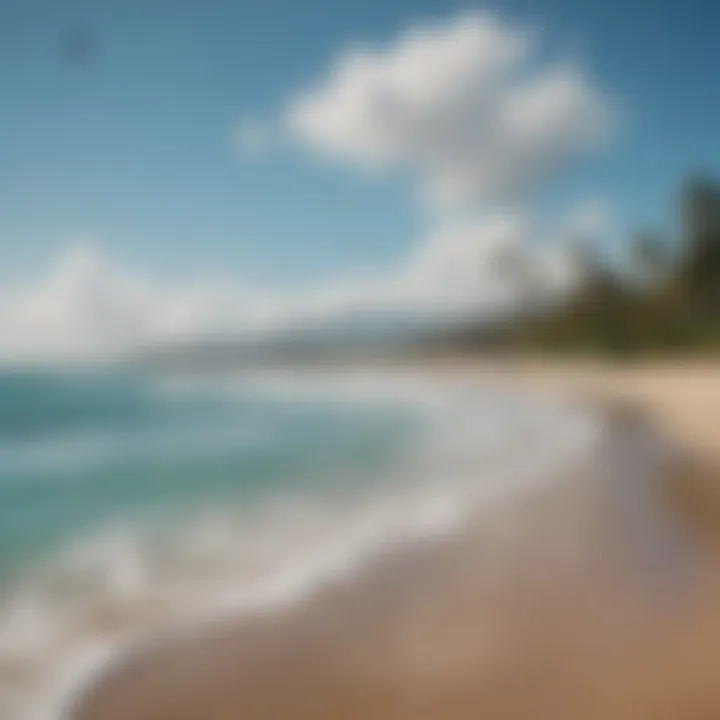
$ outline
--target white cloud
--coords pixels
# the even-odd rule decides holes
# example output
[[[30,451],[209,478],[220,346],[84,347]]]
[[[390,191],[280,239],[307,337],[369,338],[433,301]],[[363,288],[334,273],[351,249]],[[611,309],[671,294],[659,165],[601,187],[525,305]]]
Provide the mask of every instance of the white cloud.
[[[381,273],[341,277],[309,289],[266,288],[226,277],[207,278],[181,284],[163,282],[109,258],[97,245],[71,245],[41,275],[13,287],[6,286],[0,296],[0,359],[19,361],[34,359],[76,359],[113,357],[133,349],[204,340],[218,336],[254,337],[311,327],[321,327],[358,318],[426,320],[495,313],[517,302],[524,281],[517,268],[532,267],[550,296],[567,289],[575,276],[571,256],[564,247],[565,229],[545,233],[545,243],[531,243],[543,234],[535,223],[518,212],[493,213],[482,220],[444,223],[432,230],[400,264]]]
[[[471,201],[491,202],[517,197],[577,155],[596,148],[610,130],[612,113],[609,102],[576,66],[541,61],[536,35],[504,22],[489,13],[472,13],[439,25],[408,29],[388,46],[350,50],[337,59],[326,78],[288,103],[283,122],[289,135],[306,147],[342,162],[375,171],[405,171],[416,177],[425,196],[442,204]]]
[[[92,245],[70,247],[46,272],[35,279],[0,291],[0,355],[7,359],[111,356],[139,347],[201,340],[221,334],[252,335],[341,322],[361,316],[425,319],[472,316],[499,311],[517,302],[529,280],[551,295],[569,289],[578,276],[565,240],[578,235],[596,235],[608,224],[608,211],[597,201],[578,205],[557,228],[544,229],[522,207],[521,199],[561,165],[596,146],[608,132],[612,114],[608,102],[578,68],[541,61],[536,36],[489,14],[473,13],[440,25],[410,29],[386,47],[353,50],[339,57],[327,77],[314,88],[293,99],[279,121],[249,120],[238,125],[234,139],[239,150],[252,156],[266,151],[282,134],[322,154],[375,172],[409,172],[426,196],[445,205],[478,200],[485,211],[468,219],[446,213],[398,266],[373,275],[341,277],[306,291],[268,288],[228,278],[210,278],[181,285],[160,281],[115,262]]]

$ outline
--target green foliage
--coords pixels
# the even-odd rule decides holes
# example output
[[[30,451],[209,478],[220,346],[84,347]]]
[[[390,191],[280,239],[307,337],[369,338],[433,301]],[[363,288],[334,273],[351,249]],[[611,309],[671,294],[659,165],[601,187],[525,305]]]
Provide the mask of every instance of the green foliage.
[[[681,197],[681,229],[677,253],[671,253],[668,244],[655,234],[644,233],[636,238],[630,249],[629,274],[610,268],[586,249],[581,257],[581,275],[583,279],[575,293],[562,304],[538,316],[518,322],[508,336],[508,342],[515,347],[599,353],[620,357],[629,357],[643,353],[720,350],[720,185],[707,179],[698,179],[686,185]]]

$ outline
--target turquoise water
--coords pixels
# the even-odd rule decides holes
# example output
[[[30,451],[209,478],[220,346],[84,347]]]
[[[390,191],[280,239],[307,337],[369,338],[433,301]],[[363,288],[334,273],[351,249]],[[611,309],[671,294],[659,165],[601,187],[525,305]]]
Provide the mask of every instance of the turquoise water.
[[[324,583],[341,579],[394,542],[453,530],[477,507],[493,508],[498,499],[523,490],[576,453],[593,433],[592,422],[575,412],[493,388],[442,388],[400,376],[377,379],[331,378],[188,378],[106,373],[0,372],[0,720],[57,720],[71,692],[110,657],[224,613],[269,611],[306,597]]]
[[[134,376],[22,373],[0,374],[0,578],[6,585],[15,573],[69,539],[108,524],[228,503],[244,506],[267,502],[275,495],[348,490],[353,482],[369,482],[397,454],[406,417],[400,412],[362,410],[336,403],[291,400],[223,387],[173,388],[154,379]]]

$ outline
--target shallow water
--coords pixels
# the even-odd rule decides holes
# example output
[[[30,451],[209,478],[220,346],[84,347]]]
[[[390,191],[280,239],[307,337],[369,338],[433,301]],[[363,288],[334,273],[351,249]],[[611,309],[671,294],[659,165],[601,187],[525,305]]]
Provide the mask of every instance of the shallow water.
[[[599,431],[596,419],[577,409],[491,387],[444,387],[413,380],[404,383],[345,378],[311,383],[301,378],[197,380],[102,374],[7,373],[0,380],[0,718],[56,718],[67,691],[108,654],[223,612],[264,610],[303,597],[326,578],[353,571],[365,558],[397,539],[451,531],[477,503],[489,505],[548,476],[589,447]]]

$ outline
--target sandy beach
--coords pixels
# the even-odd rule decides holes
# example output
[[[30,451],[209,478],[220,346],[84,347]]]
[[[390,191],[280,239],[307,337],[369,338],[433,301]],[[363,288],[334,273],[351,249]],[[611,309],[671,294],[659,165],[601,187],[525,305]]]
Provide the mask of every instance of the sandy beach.
[[[700,462],[712,463],[720,461],[720,430],[718,423],[720,404],[720,361],[664,361],[610,364],[599,362],[582,362],[555,360],[511,360],[500,367],[493,366],[491,371],[505,377],[509,382],[524,384],[529,387],[578,398],[585,398],[611,404],[630,406],[645,415],[645,420],[655,425],[677,447],[683,450]],[[460,361],[460,366],[467,367],[466,362]]]
[[[490,516],[482,513],[460,532],[392,551],[357,575],[337,581],[290,611],[224,620],[136,656],[103,675],[77,699],[74,720],[228,720],[236,718],[310,718],[400,720],[483,717],[516,720],[709,720],[720,717],[720,578],[716,543],[701,532],[698,511],[720,483],[720,369],[711,365],[654,364],[626,366],[518,361],[489,365],[463,359],[423,370],[485,377],[582,402],[600,403],[613,418],[595,455],[553,483],[500,508]]]

